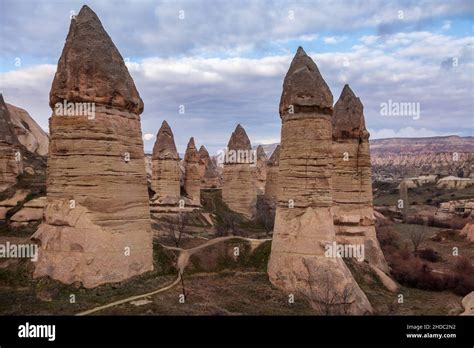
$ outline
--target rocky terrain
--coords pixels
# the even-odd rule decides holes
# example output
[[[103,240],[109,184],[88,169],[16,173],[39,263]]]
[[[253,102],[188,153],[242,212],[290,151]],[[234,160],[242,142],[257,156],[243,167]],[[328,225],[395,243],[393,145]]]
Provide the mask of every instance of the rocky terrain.
[[[370,145],[373,175],[375,180],[400,180],[401,178],[412,177],[427,174],[432,174],[442,176],[453,176],[467,178],[474,176],[474,137],[445,136],[447,137],[415,138],[399,138],[371,140]]]
[[[281,144],[253,145],[246,131],[239,123],[230,137],[222,166],[203,144],[198,148],[191,133],[185,154],[179,155],[171,126],[165,121],[156,125],[157,135],[152,154],[144,155],[140,116],[145,106],[120,53],[95,13],[85,5],[71,23],[50,92],[50,138],[25,110],[0,100],[0,244],[32,243],[40,248],[37,262],[22,258],[0,258],[0,314],[42,314],[256,315],[472,314],[474,283],[474,177],[472,171],[474,137],[454,137],[369,140],[362,100],[345,84],[337,102],[314,61],[299,47],[283,80],[280,104]],[[73,304],[64,300],[74,291],[81,300]]]

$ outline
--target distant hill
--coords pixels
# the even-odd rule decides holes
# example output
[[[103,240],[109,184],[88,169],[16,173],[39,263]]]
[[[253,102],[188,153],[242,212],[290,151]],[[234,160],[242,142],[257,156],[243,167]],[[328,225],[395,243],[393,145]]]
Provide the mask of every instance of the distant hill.
[[[452,175],[462,177],[474,177],[474,136],[463,137],[454,135],[448,136],[417,138],[391,138],[370,140],[370,144],[373,178],[379,180],[397,180],[404,177],[417,176],[421,174],[436,174],[442,176]],[[278,144],[278,143],[261,145],[269,157]]]
[[[474,137],[446,136],[441,137],[411,138],[398,138],[376,139],[370,141],[372,168],[374,178],[379,180],[390,179],[399,179],[403,177],[417,176],[421,174],[436,174],[442,176],[452,175],[462,177],[474,177]]]

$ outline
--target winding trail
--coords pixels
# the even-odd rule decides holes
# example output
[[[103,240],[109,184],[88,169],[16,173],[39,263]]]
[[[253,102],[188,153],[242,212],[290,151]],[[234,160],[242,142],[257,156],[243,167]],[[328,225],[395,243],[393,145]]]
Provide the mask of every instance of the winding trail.
[[[182,275],[189,262],[191,256],[198,251],[227,240],[238,239],[250,242],[251,249],[252,251],[261,244],[272,239],[255,239],[236,236],[229,236],[225,237],[220,237],[212,239],[205,243],[196,247],[189,249],[184,249],[177,247],[168,246],[161,244],[162,247],[169,250],[179,251],[179,254],[177,262],[178,274],[176,279],[171,284],[148,293],[133,296],[87,310],[76,314],[76,316],[83,316],[92,314],[108,308],[114,307],[118,305],[155,295],[168,290],[180,283]]]

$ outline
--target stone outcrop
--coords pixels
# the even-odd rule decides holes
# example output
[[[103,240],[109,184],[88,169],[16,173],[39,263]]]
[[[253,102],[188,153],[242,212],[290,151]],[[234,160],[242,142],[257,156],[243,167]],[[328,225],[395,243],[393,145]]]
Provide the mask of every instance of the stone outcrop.
[[[222,185],[219,172],[216,164],[214,160],[210,156],[207,150],[203,144],[199,150],[200,161],[199,166],[199,172],[201,180],[201,188],[220,188]]]
[[[223,171],[224,181],[222,189],[222,196],[223,200],[231,210],[241,214],[250,220],[255,217],[256,213],[257,191],[255,183],[253,166],[254,168],[256,164],[256,157],[255,153],[252,149],[250,141],[243,127],[239,123],[231,136],[227,147]]]
[[[460,235],[465,236],[468,241],[474,242],[474,222],[468,222],[461,231]]]
[[[333,132],[333,174],[332,179],[333,215],[337,242],[341,244],[364,245],[365,259],[371,264],[386,272],[389,270],[376,236],[375,227],[375,219],[373,211],[370,155],[369,144],[369,134],[365,126],[365,121],[363,111],[363,106],[360,100],[353,92],[348,85],[345,85],[339,99],[336,103],[332,120]]]
[[[282,97],[280,103],[280,116],[282,120],[281,143],[279,166],[279,178],[280,188],[273,235],[272,248],[268,268],[269,277],[271,282],[288,293],[307,298],[315,309],[323,314],[363,314],[372,311],[371,306],[366,296],[358,285],[341,257],[327,254],[336,239],[331,209],[332,203],[332,182],[331,178],[332,160],[332,129],[333,99],[331,91],[322,77],[316,65],[300,46],[284,80]]]
[[[460,314],[462,315],[474,315],[474,291],[472,291],[462,299],[462,306],[464,310],[464,312]]]
[[[157,200],[159,202],[172,199],[177,204],[179,200],[180,196],[179,169],[179,156],[176,147],[173,134],[171,129],[167,122],[164,120],[158,132],[156,140],[154,145],[152,157],[152,176],[151,187],[155,194],[152,200]]]
[[[265,191],[265,184],[267,177],[267,166],[266,168],[267,161],[267,157],[265,152],[263,146],[259,145],[256,150],[256,154],[257,160],[256,158],[255,175],[256,185],[257,191],[257,195],[263,195]]]
[[[462,189],[474,185],[474,178],[461,178],[453,176],[449,176],[439,179],[437,185],[437,187],[443,189]]]
[[[96,15],[89,7],[83,6],[77,17],[72,19],[68,36],[58,66],[50,94],[50,105],[54,111],[50,119],[50,141],[48,159],[47,192],[47,203],[44,214],[44,221],[32,238],[40,242],[39,258],[34,273],[34,277],[47,276],[66,283],[82,282],[85,287],[94,287],[104,283],[118,282],[153,269],[152,238],[142,136],[139,115],[143,109],[143,103],[121,56]],[[57,104],[73,103],[75,112],[66,115],[58,113]],[[94,113],[86,115],[79,112],[79,105],[83,107],[93,106]]]
[[[201,182],[199,170],[200,157],[195,145],[194,139],[195,138],[191,137],[188,143],[187,148],[185,154],[184,163],[185,169],[184,188],[187,195],[189,199],[191,199],[194,205],[200,205],[200,188],[201,190],[200,182]]]
[[[22,209],[17,212],[11,217],[10,222],[11,227],[17,227],[26,226],[37,223],[42,221],[43,217],[43,211],[47,203],[47,197],[40,197],[29,201],[24,204]]]
[[[0,94],[0,192],[15,184],[17,176],[23,172],[23,165],[22,154],[20,150],[20,144],[15,133],[14,128],[9,111],[5,102],[4,103],[3,95]]]
[[[57,103],[61,104],[65,101],[75,103],[79,102],[92,103],[109,106],[138,115],[143,112],[144,105],[120,53],[93,11],[87,6],[83,6],[77,17],[72,19],[70,28],[63,51],[58,63],[57,71],[55,75],[50,93],[50,107],[54,110]],[[74,67],[73,72],[70,67]]]
[[[41,156],[47,156],[48,151],[49,139],[48,135],[46,133],[29,114],[26,110],[10,104],[6,103],[17,138],[20,143],[31,153]]]

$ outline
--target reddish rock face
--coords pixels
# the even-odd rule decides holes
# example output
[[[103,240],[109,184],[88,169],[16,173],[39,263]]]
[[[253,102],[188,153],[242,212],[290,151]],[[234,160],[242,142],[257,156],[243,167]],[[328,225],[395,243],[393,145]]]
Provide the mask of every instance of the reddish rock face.
[[[336,104],[333,119],[333,205],[332,211],[334,219],[337,242],[343,244],[352,244],[365,245],[365,259],[372,265],[386,272],[389,270],[377,239],[375,231],[375,219],[373,211],[370,156],[368,139],[369,135],[365,127],[365,122],[363,112],[363,106],[360,100],[353,92],[348,85],[345,85],[340,97]]]
[[[210,156],[207,150],[203,144],[199,150],[200,161],[199,164],[199,172],[201,179],[201,188],[221,188],[222,185],[219,171],[216,165]]]
[[[228,143],[228,150],[251,150],[251,145],[250,140],[247,135],[245,130],[239,123],[236,128],[232,134]]]
[[[299,48],[285,77],[280,105],[280,116],[282,120],[281,145],[280,149],[278,179],[280,187],[273,234],[272,247],[268,269],[269,279],[275,285],[288,293],[299,294],[309,299],[313,307],[318,311],[325,312],[321,305],[329,292],[331,299],[340,298],[350,292],[351,307],[346,309],[348,314],[363,314],[371,311],[371,306],[367,298],[354,279],[342,258],[327,255],[328,246],[332,246],[336,239],[331,209],[332,203],[332,95],[314,62]],[[337,314],[343,309],[335,307],[331,309]]]
[[[367,140],[369,136],[365,126],[365,121],[363,113],[363,106],[359,98],[354,93],[349,86],[346,84],[343,89],[339,99],[336,103],[334,109],[334,117],[332,118],[333,128],[333,138],[335,139],[354,138]]]
[[[121,55],[105,30],[96,14],[87,6],[83,6],[76,18],[72,20],[64,48],[58,63],[58,68],[54,78],[50,94],[50,106],[54,110],[56,103],[61,103],[65,100],[69,102],[93,102],[97,104],[119,108],[137,114],[142,113],[144,105]]]
[[[163,122],[158,132],[156,140],[154,146],[152,159],[168,159],[179,160],[179,156],[175,145],[174,136],[170,127],[166,121]]]
[[[50,104],[54,111],[56,102],[89,103],[94,106],[94,117],[79,115],[59,115],[53,111],[50,121],[51,138],[48,159],[47,190],[48,203],[45,209],[45,220],[33,237],[41,242],[39,257],[34,273],[34,277],[47,276],[66,283],[81,282],[87,287],[94,287],[106,283],[121,281],[153,269],[151,222],[144,159],[144,154],[139,112],[143,111],[143,104],[120,55],[95,14],[85,5],[76,18],[72,20],[70,29],[50,94]]]
[[[282,94],[280,102],[280,115],[304,113],[306,112],[319,110],[325,113],[333,109],[333,96],[328,86],[322,77],[317,66],[300,46],[292,61],[289,69],[285,77]]]
[[[171,200],[177,202],[179,201],[180,195],[179,168],[179,156],[176,147],[173,134],[171,129],[167,122],[163,121],[162,125],[157,135],[153,150],[152,159],[152,178],[151,187],[155,194],[154,200],[157,199],[158,203]]]

